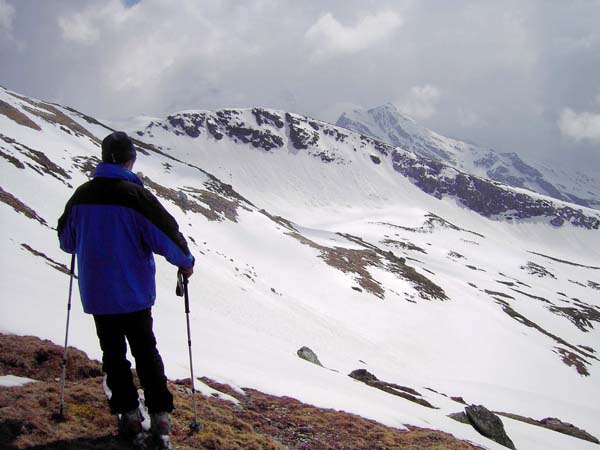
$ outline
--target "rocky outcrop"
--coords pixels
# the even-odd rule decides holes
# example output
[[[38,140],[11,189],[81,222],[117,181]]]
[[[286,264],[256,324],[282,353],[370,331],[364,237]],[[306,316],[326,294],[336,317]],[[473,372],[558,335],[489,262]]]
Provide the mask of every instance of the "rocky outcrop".
[[[317,356],[309,347],[303,346],[297,352],[298,357],[312,363],[322,367],[322,365]]]
[[[589,177],[579,173],[571,175],[572,188],[564,187],[564,179],[549,169],[545,174],[524,161],[515,153],[503,153],[471,143],[446,137],[427,129],[411,118],[403,114],[392,103],[367,110],[356,110],[342,114],[336,123],[337,125],[410,152],[420,159],[430,159],[460,170],[468,170],[473,175],[483,176],[491,180],[506,184],[513,187],[530,189],[541,194],[587,207],[599,209],[600,204],[597,199],[597,183]],[[577,189],[582,193],[576,196],[572,189]]]
[[[498,414],[509,418],[533,425],[535,425],[555,431],[564,434],[584,440],[597,444],[600,444],[600,440],[586,431],[579,428],[573,424],[564,422],[557,418],[553,418],[549,417],[541,420],[537,420],[519,415],[505,412],[498,412]]]
[[[441,199],[445,196],[454,197],[468,208],[486,217],[495,218],[502,218],[506,220],[525,219],[536,217],[547,217],[550,224],[559,227],[566,223],[579,227],[596,230],[600,228],[600,215],[594,214],[586,214],[581,210],[565,205],[559,205],[549,199],[537,197],[513,190],[488,180],[455,170],[440,162],[436,161],[417,158],[407,153],[395,150],[392,155],[393,169],[412,180],[414,184],[427,193]]]
[[[516,448],[513,442],[507,435],[502,422],[500,418],[482,405],[470,405],[465,408],[465,412],[469,421],[474,428],[481,434],[508,448],[515,450]]]
[[[338,127],[300,115],[258,108],[250,110],[225,109],[214,112],[206,111],[180,113],[169,116],[164,122],[152,122],[143,133],[152,134],[152,129],[158,127],[177,134],[196,138],[204,134],[215,140],[228,138],[234,142],[248,144],[257,149],[272,152],[287,146],[296,150],[308,150],[308,154],[325,163],[348,164],[343,152],[350,150],[366,152],[375,165],[392,164],[395,171],[407,177],[423,191],[440,199],[447,196],[454,197],[466,207],[486,217],[508,221],[545,217],[550,224],[557,227],[567,223],[589,229],[600,229],[600,214],[590,213],[556,201],[513,189],[505,184],[462,172],[452,167],[452,158],[447,155],[440,157],[440,151],[428,143],[426,150],[430,159],[407,152],[371,136],[370,129],[361,130],[364,134],[355,135]],[[526,187],[525,178],[518,179],[503,166],[497,166],[500,156],[491,152],[477,160],[477,164],[489,167],[487,175],[496,180],[518,187]],[[543,179],[539,171],[523,162],[516,154],[503,154],[503,158],[529,179],[535,179],[536,186],[545,186],[543,192],[562,200],[570,200]],[[349,148],[337,147],[337,143],[344,144]],[[331,145],[332,137],[336,145]]]
[[[285,116],[289,129],[289,133],[290,139],[295,149],[301,150],[302,149],[307,149],[314,146],[318,143],[319,139],[318,127],[314,121],[311,123],[307,119],[297,115],[293,115],[287,112]],[[310,129],[306,126],[311,124]]]
[[[262,108],[253,108],[252,113],[254,116],[259,127],[264,124],[273,126],[279,129],[283,128],[285,124],[281,116],[278,114]]]
[[[379,380],[376,376],[364,369],[357,369],[350,373],[348,376],[367,385],[383,391],[389,394],[400,397],[426,407],[431,408],[436,408],[423,398],[421,394],[414,389]]]

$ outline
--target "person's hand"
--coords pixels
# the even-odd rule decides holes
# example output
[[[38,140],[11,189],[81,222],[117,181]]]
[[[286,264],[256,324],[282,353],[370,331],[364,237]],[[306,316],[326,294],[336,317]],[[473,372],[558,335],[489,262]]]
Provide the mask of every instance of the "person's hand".
[[[194,272],[193,267],[187,268],[181,268],[180,266],[179,271],[183,276],[185,279],[189,279],[192,276],[193,272]]]

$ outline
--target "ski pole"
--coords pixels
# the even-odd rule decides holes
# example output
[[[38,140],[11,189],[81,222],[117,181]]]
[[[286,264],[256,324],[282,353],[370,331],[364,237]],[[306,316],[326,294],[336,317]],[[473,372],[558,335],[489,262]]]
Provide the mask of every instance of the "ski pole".
[[[192,352],[191,336],[189,315],[190,311],[189,303],[188,284],[188,280],[181,271],[178,271],[178,278],[177,282],[176,295],[180,296],[184,296],[186,319],[187,327],[188,347],[192,392],[192,400],[194,419],[190,426],[190,431],[196,431],[201,429],[202,425],[198,422],[195,395],[195,387],[193,367]]]
[[[64,409],[65,379],[66,381],[66,371],[68,348],[68,338],[70,318],[71,304],[73,285],[75,261],[75,254],[73,254],[71,260],[70,273],[69,290],[67,308],[67,315],[65,337],[64,350],[62,362],[62,370],[61,383],[60,400],[59,413],[55,417],[55,419],[61,421],[65,420]]]

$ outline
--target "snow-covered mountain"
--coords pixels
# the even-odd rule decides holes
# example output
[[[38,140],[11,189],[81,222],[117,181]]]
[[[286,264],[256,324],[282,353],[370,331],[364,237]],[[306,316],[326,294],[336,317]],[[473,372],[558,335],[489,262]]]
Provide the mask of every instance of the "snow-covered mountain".
[[[419,156],[441,162],[464,172],[496,181],[515,187],[524,188],[555,198],[575,203],[584,206],[600,209],[600,172],[592,169],[587,173],[526,163],[515,153],[502,153],[470,143],[443,136],[418,124],[415,120],[401,113],[393,104],[389,103],[369,110],[359,109],[342,113],[338,120],[337,125],[374,138],[412,152]]]
[[[287,395],[318,406],[348,411],[394,427],[416,426],[442,430],[490,449],[505,448],[447,416],[463,409],[460,398],[496,411],[537,419],[556,417],[599,437],[600,352],[600,212],[481,178],[349,130],[290,113],[256,108],[179,112],[161,120],[135,121],[128,132],[137,139],[138,157],[135,169],[178,221],[199,263],[190,287],[195,368],[199,375],[239,388],[249,387],[274,395]],[[62,341],[68,281],[65,268],[69,258],[58,249],[54,225],[73,189],[88,178],[99,159],[101,139],[112,130],[95,119],[63,106],[38,101],[0,89],[0,207],[3,225],[0,330]],[[170,378],[183,378],[188,374],[185,322],[182,305],[173,295],[175,270],[159,258],[155,328]],[[593,443],[504,416],[504,426],[518,449],[597,449]],[[69,339],[93,357],[100,356],[92,321],[75,302]],[[388,383],[386,392],[347,375],[362,368]],[[303,345],[312,348],[325,368],[307,362],[295,354]],[[409,397],[393,395],[399,385],[415,391]]]

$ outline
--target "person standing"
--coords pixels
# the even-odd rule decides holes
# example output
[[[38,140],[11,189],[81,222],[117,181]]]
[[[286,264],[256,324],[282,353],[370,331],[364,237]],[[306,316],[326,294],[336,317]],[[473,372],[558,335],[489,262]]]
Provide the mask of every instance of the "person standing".
[[[65,252],[77,255],[78,282],[84,311],[93,315],[97,334],[103,354],[102,361],[108,387],[112,392],[109,404],[112,413],[119,416],[119,434],[144,449],[145,437],[138,408],[138,395],[126,355],[128,343],[136,363],[136,369],[144,392],[145,402],[151,417],[151,434],[160,449],[173,449],[170,440],[170,413],[173,409],[173,396],[168,390],[162,359],[156,346],[151,310],[156,298],[154,253],[162,255],[188,279],[192,274],[195,261],[175,220],[132,171],[136,158],[136,148],[125,132],[113,132],[102,140],[102,161],[96,168],[93,179],[80,186],[67,203],[57,226],[60,248]]]

